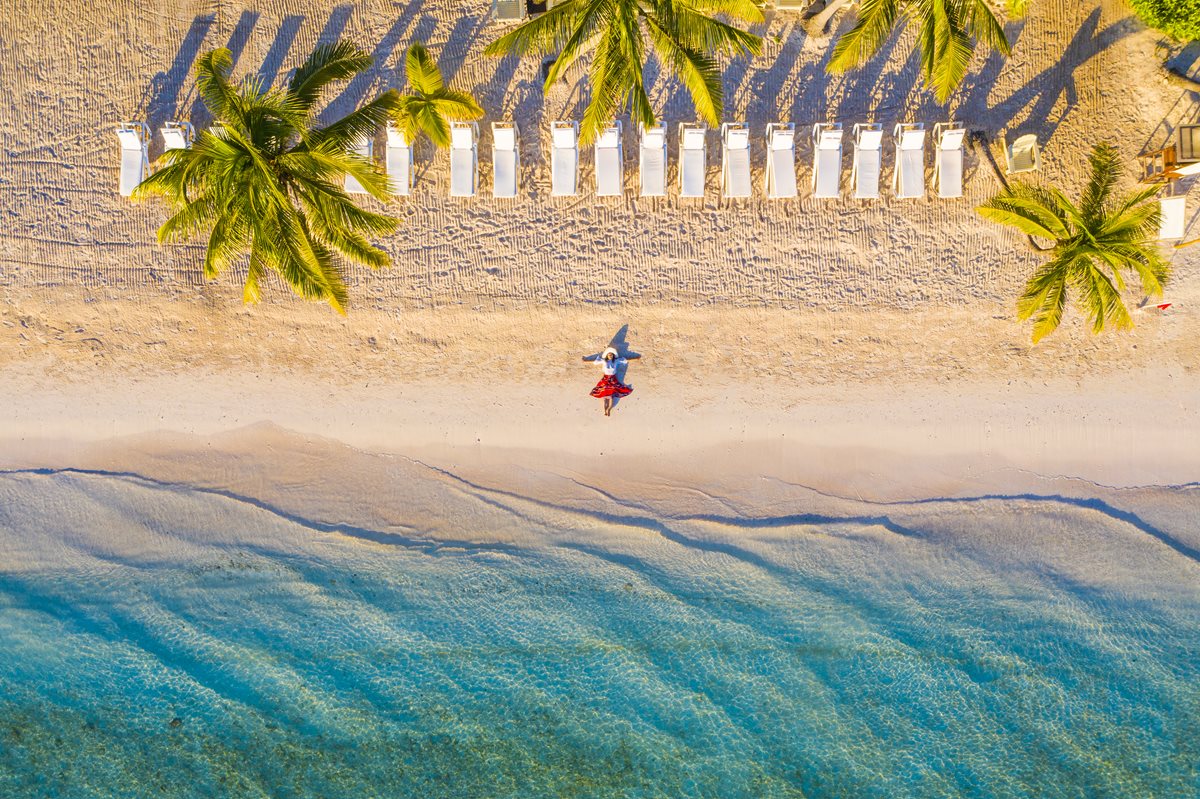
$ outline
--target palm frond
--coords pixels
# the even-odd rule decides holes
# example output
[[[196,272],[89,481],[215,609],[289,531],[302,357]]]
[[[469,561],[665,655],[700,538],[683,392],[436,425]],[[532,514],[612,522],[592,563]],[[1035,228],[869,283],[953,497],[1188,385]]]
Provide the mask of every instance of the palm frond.
[[[1011,54],[1011,47],[1001,21],[996,17],[988,0],[965,0],[966,5],[964,10],[965,30],[972,36],[990,48],[1006,56]],[[1024,11],[1016,12],[1010,8],[1010,16],[1020,16]]]
[[[1022,321],[1033,319],[1032,341],[1035,344],[1058,327],[1065,309],[1067,297],[1067,280],[1073,260],[1071,257],[1060,257],[1051,261],[1038,270],[1027,283],[1024,291],[1017,301],[1017,318]]]
[[[521,57],[529,55],[546,55],[560,51],[578,29],[585,26],[590,30],[594,27],[596,7],[608,0],[564,0],[545,13],[528,20],[494,41],[485,48],[484,53],[491,56],[514,55]]]
[[[373,60],[369,54],[347,41],[343,40],[318,46],[295,73],[289,83],[288,92],[307,110],[319,99],[322,92],[332,82],[349,79],[371,67]]]
[[[410,46],[405,59],[407,80],[416,92],[428,95],[437,93],[444,88],[444,82],[440,70],[423,43],[415,42]]]
[[[672,37],[668,31],[662,28],[657,19],[650,18],[648,24],[651,42],[660,58],[681,81],[691,97],[698,116],[714,126],[719,124],[723,115],[723,91],[719,66],[715,60],[685,46]]]
[[[1093,150],[1089,157],[1091,169],[1090,177],[1084,188],[1079,210],[1081,216],[1090,225],[1101,218],[1105,212],[1105,207],[1120,177],[1121,166],[1119,153],[1113,148],[1105,144],[1099,144]]]
[[[729,18],[753,24],[757,24],[764,21],[762,5],[758,0],[665,0],[661,5],[671,2],[678,7],[684,7],[705,15],[721,14]]]
[[[392,117],[399,106],[400,94],[395,90],[388,90],[341,119],[320,130],[315,131],[310,137],[312,144],[330,143],[334,148],[344,150],[350,148],[362,138],[372,136]]]
[[[240,106],[238,94],[228,81],[232,71],[233,61],[231,50],[224,48],[217,48],[201,56],[197,62],[197,90],[206,107],[215,119],[224,121],[236,117],[235,110]]]
[[[836,74],[845,72],[860,65],[874,56],[892,34],[900,13],[900,0],[862,0],[856,11],[855,25],[840,37],[834,48],[828,66],[829,71]]]

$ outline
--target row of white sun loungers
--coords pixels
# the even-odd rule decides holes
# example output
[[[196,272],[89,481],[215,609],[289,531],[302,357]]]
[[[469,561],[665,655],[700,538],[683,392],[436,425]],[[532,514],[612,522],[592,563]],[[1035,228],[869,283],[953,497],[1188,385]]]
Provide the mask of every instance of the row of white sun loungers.
[[[892,189],[900,200],[925,196],[925,125],[918,123],[901,123],[892,131],[895,150]],[[767,125],[764,194],[771,199],[796,198],[795,127],[791,122]],[[884,131],[878,123],[854,125],[851,132],[853,155],[850,182],[854,199],[879,199]],[[840,198],[844,131],[839,123],[818,123],[812,130],[813,151],[811,193],[814,198]],[[751,197],[750,129],[745,124],[727,123],[720,130],[722,149],[721,188],[725,198]],[[934,153],[933,178],[940,198],[962,197],[964,128],[952,122],[933,126]],[[451,197],[473,197],[477,191],[479,129],[475,123],[451,123]],[[552,196],[577,196],[579,167],[578,125],[573,122],[554,122],[551,131]],[[697,199],[705,194],[707,127],[686,122],[679,126],[679,195]],[[520,166],[517,126],[509,122],[493,122],[492,129],[493,196],[511,198],[518,195]],[[593,145],[597,196],[624,195],[622,125],[616,120],[602,130]],[[638,156],[641,197],[661,197],[667,194],[667,133],[664,126],[643,129]],[[128,197],[147,174],[149,131],[143,123],[129,122],[116,129],[121,148],[120,194]],[[385,166],[393,193],[407,197],[413,186],[413,151],[402,130],[387,126]],[[1008,173],[1035,171],[1040,167],[1036,136],[1026,135],[1004,148]],[[1182,238],[1186,225],[1186,197],[1161,197],[1161,239]],[[191,147],[195,129],[187,122],[167,122],[160,131],[165,151]],[[373,159],[373,138],[363,137],[352,150],[366,160]],[[349,194],[366,194],[365,188],[353,176],[346,176],[344,187]]]

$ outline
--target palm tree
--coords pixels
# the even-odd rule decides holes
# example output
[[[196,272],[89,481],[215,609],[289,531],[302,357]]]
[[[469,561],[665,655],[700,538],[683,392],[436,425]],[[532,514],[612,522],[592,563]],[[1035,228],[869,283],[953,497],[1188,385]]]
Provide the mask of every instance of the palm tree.
[[[451,144],[450,121],[479,119],[485,112],[469,93],[454,90],[446,87],[441,72],[423,44],[417,41],[411,45],[406,55],[406,73],[413,93],[399,98],[394,118],[398,126],[403,129],[410,143],[421,133],[425,133],[438,147],[447,147]]]
[[[1030,236],[1053,241],[1051,260],[1033,274],[1017,304],[1019,320],[1033,319],[1034,344],[1058,327],[1066,304],[1068,288],[1077,292],[1086,312],[1092,319],[1093,333],[1099,333],[1107,324],[1122,330],[1134,326],[1120,293],[1126,289],[1125,271],[1137,276],[1143,293],[1159,296],[1169,276],[1169,265],[1159,252],[1155,241],[1160,213],[1153,199],[1159,188],[1144,188],[1115,201],[1112,195],[1122,171],[1118,152],[1109,145],[1097,145],[1090,154],[1091,175],[1078,205],[1071,202],[1059,189],[1016,183],[977,209],[983,217],[1016,227]]]
[[[357,208],[342,188],[346,174],[355,178],[372,195],[383,201],[390,196],[386,176],[370,161],[347,151],[360,137],[372,135],[395,108],[397,92],[387,92],[338,121],[322,128],[317,125],[313,106],[332,82],[351,78],[371,67],[372,57],[345,41],[318,47],[295,73],[286,89],[268,89],[256,78],[230,83],[233,60],[229,49],[216,49],[198,59],[197,90],[214,119],[214,126],[200,134],[191,149],[167,151],[163,158],[167,165],[140,183],[134,196],[164,195],[171,203],[175,212],[158,230],[159,242],[184,240],[205,232],[208,238],[204,277],[215,278],[235,262],[249,255],[243,298],[247,304],[260,301],[260,283],[268,270],[274,270],[299,295],[310,301],[323,301],[345,314],[348,292],[335,255],[375,268],[389,265],[389,257],[368,239],[395,231],[396,219]]]
[[[1002,26],[986,0],[860,0],[854,26],[837,41],[827,68],[830,73],[840,74],[859,66],[874,56],[893,33],[902,16],[907,24],[917,28],[917,46],[920,50],[921,69],[926,85],[934,89],[938,101],[943,103],[962,82],[979,41],[1006,56],[1010,54],[1011,49]],[[1006,0],[1009,17],[1023,16],[1027,0]]]
[[[590,49],[591,97],[583,118],[581,141],[590,143],[605,123],[628,107],[635,124],[653,125],[656,119],[643,82],[647,42],[664,65],[684,83],[700,116],[714,126],[721,122],[723,101],[719,56],[758,55],[762,38],[713,18],[717,13],[752,24],[763,21],[759,0],[559,0],[550,11],[527,21],[489,45],[485,52],[491,55],[558,54],[544,81],[546,90]]]

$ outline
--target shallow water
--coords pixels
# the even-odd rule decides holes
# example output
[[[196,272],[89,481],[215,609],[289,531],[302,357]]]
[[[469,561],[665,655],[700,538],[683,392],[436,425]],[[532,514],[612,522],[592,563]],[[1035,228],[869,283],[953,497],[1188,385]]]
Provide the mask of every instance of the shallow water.
[[[437,547],[396,536],[385,545],[318,528],[230,497],[102,475],[7,475],[0,482],[0,797],[268,796],[273,797],[691,797],[1196,796],[1200,791],[1200,593],[1188,555],[1094,513],[1000,501],[970,511],[939,508],[930,529],[957,522],[993,534],[997,519],[1052,528],[1057,540],[1078,528],[1080,547],[1032,561],[998,556],[927,533],[911,518],[900,532],[864,520],[729,530],[655,520],[610,533],[602,518],[529,544]],[[1114,570],[1086,580],[1067,566],[1085,548]],[[574,517],[560,514],[528,522],[568,526]]]

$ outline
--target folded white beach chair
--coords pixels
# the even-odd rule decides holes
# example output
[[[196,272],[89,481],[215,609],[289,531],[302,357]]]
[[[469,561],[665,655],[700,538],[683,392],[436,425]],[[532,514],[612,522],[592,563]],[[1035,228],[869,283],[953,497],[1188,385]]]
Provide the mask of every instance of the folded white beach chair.
[[[797,197],[794,138],[795,134],[794,125],[790,123],[769,123],[766,128],[766,167],[764,177],[764,188],[766,196],[773,199],[792,198]]]
[[[601,130],[594,145],[596,192],[598,196],[619,196],[623,194],[623,169],[622,126],[619,121],[614,121]]]
[[[173,150],[190,148],[194,140],[194,127],[187,121],[171,121],[165,123],[160,130],[164,145],[164,152]]]
[[[814,156],[812,182],[812,190],[814,198],[837,198],[840,193],[840,179],[842,160],[842,142],[843,132],[840,123],[816,123],[813,129]]]
[[[1159,239],[1179,239],[1184,236],[1186,225],[1186,195],[1160,197],[1160,220]]]
[[[923,123],[901,123],[896,126],[894,132],[896,151],[894,171],[893,188],[897,197],[903,199],[922,198],[925,192],[924,175],[924,149],[926,132]]]
[[[361,156],[369,161],[372,157],[373,153],[373,138],[363,135],[353,145],[350,150],[351,153]],[[346,174],[344,183],[345,191],[351,194],[367,194],[368,192],[356,178],[348,174]]]
[[[1040,154],[1036,134],[1027,134],[1017,138],[1011,145],[1005,143],[1006,171],[1009,175],[1039,170],[1040,166]]]
[[[853,129],[853,138],[854,152],[851,179],[854,189],[854,197],[858,199],[879,199],[880,195],[879,183],[881,172],[883,128],[879,123],[856,123]]]
[[[520,162],[519,163],[518,130],[513,122],[492,122],[493,151],[493,196],[503,198],[515,198],[518,191]]]
[[[473,122],[451,122],[450,170],[451,174],[450,197],[473,197],[476,192],[478,154],[477,150],[478,126]]]
[[[413,186],[413,155],[412,146],[403,131],[389,124],[386,132],[387,138],[385,166],[389,177],[390,189],[395,195],[408,196]]]
[[[722,150],[722,169],[721,182],[723,197],[728,198],[743,198],[751,196],[751,184],[749,144],[749,129],[744,123],[724,123],[721,128]]]
[[[705,192],[706,170],[706,148],[707,126],[695,123],[682,123],[680,127],[679,180],[681,197],[703,197]]]
[[[665,127],[643,128],[639,153],[639,173],[641,197],[660,197],[666,195],[666,176],[667,154],[666,131]]]
[[[121,146],[121,167],[119,183],[120,196],[130,196],[135,188],[145,177],[148,167],[148,134],[145,124],[138,122],[128,122],[121,125],[116,131]]]
[[[934,130],[935,155],[934,178],[940,198],[958,198],[963,196],[963,151],[966,129],[958,123],[935,123]]]
[[[574,196],[577,192],[578,156],[577,142],[578,138],[578,124],[571,121],[557,121],[552,124],[552,151],[551,155],[552,177],[552,196]]]

